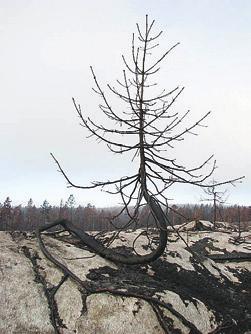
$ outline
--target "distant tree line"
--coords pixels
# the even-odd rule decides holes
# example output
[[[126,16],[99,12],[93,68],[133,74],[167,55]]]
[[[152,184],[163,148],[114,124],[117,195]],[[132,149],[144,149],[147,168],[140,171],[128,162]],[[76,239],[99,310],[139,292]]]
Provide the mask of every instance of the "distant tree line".
[[[85,206],[80,205],[76,206],[74,196],[70,195],[66,202],[61,199],[60,206],[52,206],[46,199],[40,207],[36,207],[31,197],[26,206],[19,205],[13,206],[10,197],[7,197],[3,203],[0,203],[0,230],[11,230],[32,231],[48,222],[63,218],[71,220],[76,225],[81,227],[85,230],[92,231],[108,231],[117,228],[122,228],[126,223],[128,219],[128,214],[119,215],[120,207],[108,208],[97,208],[90,203]],[[210,204],[202,204],[198,205],[188,204],[183,205],[172,205],[166,210],[168,217],[172,224],[176,225],[184,223],[195,219],[213,221],[215,217],[215,208]],[[216,220],[236,224],[240,221],[247,224],[251,224],[251,206],[237,206],[239,205],[229,206],[223,205],[217,207],[216,214]],[[139,219],[135,226],[135,228],[153,224],[152,220],[146,207],[142,207],[140,212]],[[111,218],[118,215],[115,220]]]
[[[65,203],[62,199],[59,206],[53,206],[46,200],[44,200],[41,206],[37,207],[31,197],[26,206],[19,205],[13,206],[10,197],[7,197],[3,203],[0,203],[0,230],[13,230],[30,231],[34,230],[39,226],[41,226],[48,222],[63,218],[68,219],[87,230],[95,230],[103,228],[109,229],[108,223],[109,219],[113,214],[112,209],[98,209],[90,203],[85,206],[76,206],[74,196],[71,194]]]
[[[169,211],[169,218],[173,224],[181,224],[189,220],[205,220],[213,222],[226,222],[232,224],[237,224],[239,221],[251,224],[251,206],[227,205],[220,205],[216,206],[212,203],[213,204],[197,204],[173,205]]]

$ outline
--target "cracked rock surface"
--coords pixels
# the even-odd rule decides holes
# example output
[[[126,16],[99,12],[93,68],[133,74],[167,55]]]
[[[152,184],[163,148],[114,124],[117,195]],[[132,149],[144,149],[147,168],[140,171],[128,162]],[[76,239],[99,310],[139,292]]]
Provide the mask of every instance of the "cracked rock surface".
[[[68,334],[74,333],[83,334],[122,334],[147,333],[152,334],[175,333],[248,333],[251,329],[251,262],[245,260],[219,261],[207,257],[211,254],[251,254],[249,234],[245,234],[247,242],[237,246],[231,242],[232,233],[205,231],[186,231],[180,233],[187,241],[192,250],[203,255],[200,263],[196,260],[187,247],[175,234],[170,233],[167,249],[163,256],[149,265],[135,266],[116,265],[81,247],[77,241],[66,233],[51,235],[45,235],[43,239],[47,248],[60,262],[66,266],[82,281],[93,288],[92,293],[87,292],[73,280],[64,276],[60,269],[44,257],[33,233],[15,232],[0,232],[0,334],[32,334],[38,333],[51,334],[55,333]],[[129,244],[135,237],[135,232],[123,232],[113,246],[126,252],[130,251]],[[150,298],[166,303],[171,309],[153,305]],[[137,244],[137,251],[142,254],[148,251],[144,244]],[[126,295],[115,295],[109,292],[116,290]],[[100,293],[98,289],[107,289],[107,292]],[[109,233],[102,237],[107,238]]]

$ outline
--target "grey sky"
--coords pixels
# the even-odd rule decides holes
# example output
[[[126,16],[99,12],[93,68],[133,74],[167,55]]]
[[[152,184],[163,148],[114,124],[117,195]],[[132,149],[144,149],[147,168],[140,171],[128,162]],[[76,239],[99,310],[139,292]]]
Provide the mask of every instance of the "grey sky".
[[[92,139],[85,139],[87,133],[80,128],[70,97],[75,97],[89,116],[99,120],[98,98],[90,91],[93,84],[89,67],[93,65],[101,83],[113,82],[120,77],[123,69],[121,54],[130,52],[131,35],[135,30],[135,22],[143,23],[145,14],[156,21],[156,29],[165,30],[160,42],[163,51],[177,41],[181,42],[162,66],[160,87],[173,88],[177,85],[186,86],[185,92],[176,104],[181,111],[192,110],[191,123],[211,109],[213,113],[207,121],[208,128],[200,130],[200,137],[190,137],[177,147],[177,154],[181,161],[191,164],[199,162],[214,153],[219,167],[215,176],[217,180],[246,175],[246,180],[235,188],[229,187],[229,203],[250,204],[251,172],[250,140],[251,122],[251,74],[251,1],[215,0],[206,1],[186,0],[174,1],[166,0],[140,1],[126,0],[59,1],[0,0],[0,81],[1,97],[0,101],[1,119],[0,143],[1,147],[0,182],[0,203],[9,195],[15,204],[26,203],[31,196],[38,205],[45,199],[54,204],[58,204],[61,198],[66,199],[72,192],[78,203],[85,204],[90,202],[98,206],[113,205],[118,202],[104,193],[67,189],[66,184],[48,153],[53,152],[74,182],[85,185],[94,180],[102,180],[127,174],[134,166],[127,161],[112,155],[102,144],[98,144]],[[201,190],[188,187],[170,188],[170,197],[179,203],[198,201],[202,195]]]

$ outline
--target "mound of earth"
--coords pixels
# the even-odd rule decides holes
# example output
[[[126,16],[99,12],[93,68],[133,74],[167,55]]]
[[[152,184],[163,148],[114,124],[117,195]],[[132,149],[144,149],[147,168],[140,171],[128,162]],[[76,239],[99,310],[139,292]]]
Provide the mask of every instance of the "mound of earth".
[[[34,233],[14,232],[0,232],[0,300],[0,333],[30,334],[37,333],[50,334],[55,333],[68,334],[72,333],[85,334],[122,334],[203,333],[248,333],[251,329],[251,241],[247,232],[242,235],[244,242],[234,243],[235,235],[222,231],[200,230],[192,229],[181,231],[179,237],[170,231],[167,248],[162,257],[147,265],[136,266],[116,265],[94,254],[66,232],[47,234],[43,236],[44,243],[52,255],[74,274],[74,280],[63,272],[43,255],[39,247]],[[132,251],[132,243],[139,231],[121,232],[111,246],[129,256]],[[140,254],[146,254],[156,241],[153,233],[151,245],[142,233],[142,238],[138,238],[133,248]],[[98,235],[99,239],[105,242],[111,238],[112,232]]]

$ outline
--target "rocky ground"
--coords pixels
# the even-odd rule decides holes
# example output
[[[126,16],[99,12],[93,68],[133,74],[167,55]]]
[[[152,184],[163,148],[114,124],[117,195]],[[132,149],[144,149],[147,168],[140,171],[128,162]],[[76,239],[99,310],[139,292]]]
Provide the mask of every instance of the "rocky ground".
[[[45,246],[57,260],[74,274],[73,278],[68,276],[44,256],[40,249],[34,233],[14,232],[0,232],[0,334],[60,333],[65,334],[75,333],[82,334],[122,334],[205,333],[251,333],[251,242],[250,233],[244,232],[238,240],[238,233],[232,231],[222,223],[214,232],[210,223],[206,222],[197,223],[192,222],[179,228],[180,236],[170,230],[167,248],[162,257],[150,264],[139,266],[116,265],[94,254],[66,232],[43,235]],[[132,250],[132,243],[139,231],[120,232],[119,238],[114,241],[110,247],[129,255]],[[150,242],[144,234],[135,241],[134,248],[138,253],[145,254],[157,241],[152,232]],[[104,242],[109,241],[113,233],[110,232],[97,237]]]

